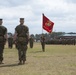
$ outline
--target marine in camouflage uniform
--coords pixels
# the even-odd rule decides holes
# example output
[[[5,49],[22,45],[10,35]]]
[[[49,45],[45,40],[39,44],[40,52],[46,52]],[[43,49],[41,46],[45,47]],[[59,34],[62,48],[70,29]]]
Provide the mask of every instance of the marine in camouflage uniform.
[[[34,40],[30,35],[29,42],[30,49],[31,48],[33,48],[33,44]]]
[[[42,35],[40,39],[41,44],[42,48],[42,51],[45,52],[45,37]]]
[[[13,38],[11,33],[8,38],[8,48],[12,49],[13,45]]]
[[[19,64],[18,62],[19,65],[24,64],[25,64],[26,58],[26,54],[28,41],[29,35],[29,30],[27,26],[25,25],[24,24],[24,18],[20,18],[20,23],[17,27],[16,25],[15,31],[15,35],[17,47],[18,51],[19,59]]]
[[[7,28],[3,26],[2,27],[2,22],[3,22],[1,18],[0,20],[0,64],[3,64],[3,55],[4,47],[7,37]]]

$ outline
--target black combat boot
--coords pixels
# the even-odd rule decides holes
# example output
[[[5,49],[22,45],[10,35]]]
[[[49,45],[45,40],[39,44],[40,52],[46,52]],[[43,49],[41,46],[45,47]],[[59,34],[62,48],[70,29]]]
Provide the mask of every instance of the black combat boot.
[[[22,65],[22,61],[20,60],[18,64],[18,65]]]
[[[0,65],[2,63],[0,60]]]
[[[0,64],[4,64],[1,60],[0,63]]]
[[[23,64],[25,64],[25,61],[23,61]]]

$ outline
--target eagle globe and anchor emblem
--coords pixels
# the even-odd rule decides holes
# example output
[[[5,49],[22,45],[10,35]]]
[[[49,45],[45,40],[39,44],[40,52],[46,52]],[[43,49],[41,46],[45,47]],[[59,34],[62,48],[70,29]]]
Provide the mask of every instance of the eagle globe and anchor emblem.
[[[48,21],[44,24],[47,26],[51,26],[52,24],[52,22],[50,21]]]

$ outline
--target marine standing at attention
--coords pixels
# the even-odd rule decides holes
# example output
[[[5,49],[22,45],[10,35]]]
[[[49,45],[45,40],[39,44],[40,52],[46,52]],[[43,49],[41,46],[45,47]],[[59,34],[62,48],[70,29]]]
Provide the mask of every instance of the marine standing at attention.
[[[19,64],[18,62],[19,65],[24,64],[25,64],[26,59],[26,55],[27,47],[29,36],[29,28],[25,25],[24,24],[24,18],[20,18],[20,23],[17,27],[16,25],[15,32],[15,37],[14,35],[15,39],[13,40],[16,40],[17,47],[18,51],[19,59]]]
[[[42,35],[40,39],[41,44],[42,48],[42,51],[45,52],[45,37]]]
[[[3,26],[2,25],[3,22],[1,18],[0,20],[0,64],[3,64],[3,56],[4,46],[6,42],[7,38],[7,28]]]

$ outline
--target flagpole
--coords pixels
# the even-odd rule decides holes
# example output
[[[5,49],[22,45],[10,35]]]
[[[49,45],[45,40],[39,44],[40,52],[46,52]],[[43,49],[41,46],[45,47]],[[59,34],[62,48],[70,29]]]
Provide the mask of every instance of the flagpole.
[[[43,27],[42,29],[42,35],[43,33]]]
[[[44,14],[42,12],[42,35],[43,33],[43,16]]]
[[[43,33],[43,13],[42,15],[42,35]]]

